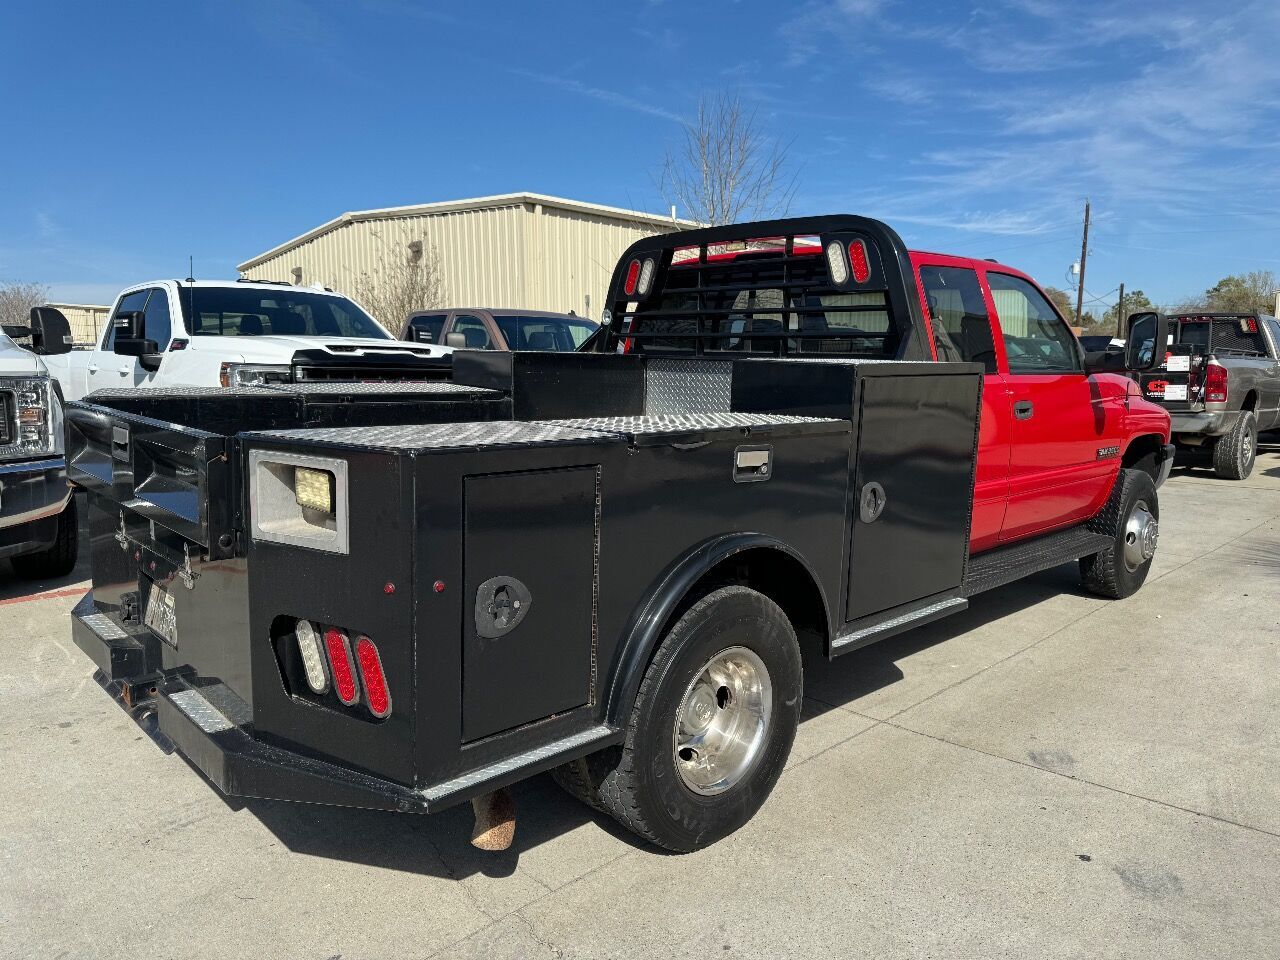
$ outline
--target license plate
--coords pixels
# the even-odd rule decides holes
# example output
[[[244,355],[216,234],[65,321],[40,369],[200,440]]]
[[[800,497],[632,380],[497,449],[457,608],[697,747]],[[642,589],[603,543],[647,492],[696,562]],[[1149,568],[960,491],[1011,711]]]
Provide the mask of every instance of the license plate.
[[[1187,400],[1187,385],[1180,385],[1170,384],[1165,387],[1164,396],[1164,400]]]
[[[153,581],[148,597],[144,620],[145,625],[151,629],[166,642],[176,649],[178,644],[175,597],[163,586]]]

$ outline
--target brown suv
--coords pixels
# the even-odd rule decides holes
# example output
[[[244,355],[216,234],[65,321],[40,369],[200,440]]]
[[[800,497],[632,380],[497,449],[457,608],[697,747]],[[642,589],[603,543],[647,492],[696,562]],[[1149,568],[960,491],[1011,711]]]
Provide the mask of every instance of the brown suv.
[[[510,309],[454,308],[414,313],[408,318],[402,339],[414,342],[440,344],[451,347],[472,349],[573,352],[599,327],[594,321],[572,314]]]

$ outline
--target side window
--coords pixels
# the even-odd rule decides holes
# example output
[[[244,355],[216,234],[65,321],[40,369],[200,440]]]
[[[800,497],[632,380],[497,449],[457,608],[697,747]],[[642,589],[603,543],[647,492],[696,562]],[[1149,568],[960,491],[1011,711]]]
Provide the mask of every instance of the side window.
[[[458,315],[455,320],[452,332],[462,333],[466,340],[466,346],[470,349],[494,349],[486,326],[480,318],[470,315]]]
[[[920,266],[920,278],[928,303],[935,337],[940,340],[949,340],[960,360],[982,363],[987,374],[997,372],[996,356],[990,320],[976,271],[966,267]]]
[[[1267,323],[1271,336],[1274,348],[1278,356],[1280,356],[1280,320],[1274,319],[1269,319]]]
[[[1010,373],[1081,372],[1081,364],[1075,337],[1044,296],[1030,283],[1020,278],[990,271],[987,276],[1003,337]]]
[[[428,343],[442,343],[442,331],[446,317],[445,313],[412,317],[411,321],[412,339],[417,342]]]
[[[145,309],[145,328],[146,338],[155,342],[158,346],[159,350],[164,351],[167,347],[171,338],[171,323],[168,293],[163,289],[153,289]]]
[[[128,294],[122,298],[107,325],[102,346],[103,350],[110,350],[114,342],[115,326],[115,321],[121,314],[144,310],[150,290],[145,289]]]

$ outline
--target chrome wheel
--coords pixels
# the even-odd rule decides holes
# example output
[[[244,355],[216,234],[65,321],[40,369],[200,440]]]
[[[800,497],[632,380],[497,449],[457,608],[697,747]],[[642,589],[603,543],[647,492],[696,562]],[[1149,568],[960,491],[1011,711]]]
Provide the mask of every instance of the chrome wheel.
[[[1241,444],[1241,468],[1247,470],[1253,462],[1254,456],[1254,438],[1251,431],[1246,431]]]
[[[700,795],[715,795],[731,788],[747,774],[758,758],[767,738],[772,711],[772,689],[769,674],[762,660],[751,650],[739,646],[720,651],[704,665],[686,689],[675,718],[673,733],[674,764],[685,786]]]
[[[1137,500],[1125,524],[1123,554],[1126,567],[1129,571],[1134,571],[1152,558],[1155,552],[1158,538],[1158,521],[1151,512],[1145,500]]]

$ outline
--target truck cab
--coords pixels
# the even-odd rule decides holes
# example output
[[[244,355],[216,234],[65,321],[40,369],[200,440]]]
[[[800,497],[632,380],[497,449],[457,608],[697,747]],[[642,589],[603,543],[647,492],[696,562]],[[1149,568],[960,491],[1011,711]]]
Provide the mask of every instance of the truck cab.
[[[160,280],[136,285],[119,294],[97,342],[89,349],[52,357],[48,363],[68,399],[79,399],[99,389],[174,387],[225,387],[308,380],[412,380],[447,378],[451,348],[435,345],[410,345],[397,340],[352,300],[332,291],[273,282]]]

